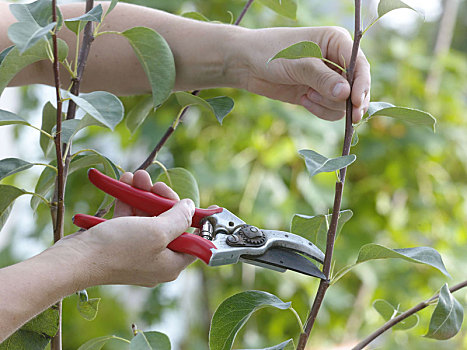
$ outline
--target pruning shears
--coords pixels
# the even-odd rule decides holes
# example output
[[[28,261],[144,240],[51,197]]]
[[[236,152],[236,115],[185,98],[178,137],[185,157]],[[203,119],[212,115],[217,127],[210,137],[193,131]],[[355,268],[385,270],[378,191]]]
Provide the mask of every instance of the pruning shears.
[[[246,223],[226,209],[221,207],[209,209],[196,208],[192,221],[192,227],[199,229],[197,234],[184,233],[169,244],[168,248],[174,251],[194,255],[210,266],[217,266],[237,263],[239,261],[282,272],[290,270],[322,279],[326,278],[319,268],[307,258],[315,260],[322,264],[324,260],[324,253],[307,239],[289,232],[260,229]],[[148,191],[142,190],[107,176],[95,169],[89,169],[88,174],[89,180],[97,187],[106,193],[135,208],[142,210],[152,216],[156,216],[170,209],[177,202]],[[76,214],[73,219],[74,224],[81,228],[88,229],[106,220],[105,219],[83,214]]]

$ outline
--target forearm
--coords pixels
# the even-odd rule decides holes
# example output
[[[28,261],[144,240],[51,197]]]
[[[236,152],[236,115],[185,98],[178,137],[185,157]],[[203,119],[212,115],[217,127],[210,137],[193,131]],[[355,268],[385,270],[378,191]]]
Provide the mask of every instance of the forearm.
[[[54,247],[30,259],[0,270],[0,343],[29,320],[62,298],[73,293],[78,290],[84,288],[85,282],[85,266],[80,266],[80,262],[76,259],[70,260],[69,251]]]
[[[137,26],[146,26],[159,32],[167,41],[173,53],[176,67],[176,90],[188,90],[202,88],[225,86],[230,87],[241,87],[242,77],[245,73],[241,57],[235,57],[241,51],[235,48],[237,36],[246,30],[234,26],[201,22],[192,20],[152,9],[121,3],[108,16],[101,27],[101,31],[122,31]],[[82,86],[83,91],[106,90],[118,94],[134,94],[150,92],[150,86],[143,70],[135,54],[125,38],[119,35],[107,34],[97,37],[92,46]],[[52,84],[52,75],[48,62],[32,65],[13,80],[12,84],[19,85],[34,83],[43,83]],[[84,10],[84,3],[63,5],[61,9],[65,19],[81,15]],[[73,33],[64,26],[59,35],[70,47],[69,59],[73,59],[76,41]],[[11,15],[2,15],[9,10],[4,4],[0,4],[2,16],[6,18],[3,27],[15,21]],[[1,50],[7,46],[5,38],[0,39]],[[109,3],[103,3],[105,9]],[[1,35],[5,36],[5,27]],[[63,69],[62,76],[67,73]]]

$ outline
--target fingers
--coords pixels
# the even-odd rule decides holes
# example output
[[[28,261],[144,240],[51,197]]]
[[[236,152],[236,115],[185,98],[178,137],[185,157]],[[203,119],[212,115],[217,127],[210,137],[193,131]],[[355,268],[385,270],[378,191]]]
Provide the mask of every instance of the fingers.
[[[170,188],[169,186],[162,182],[157,182],[152,186],[151,190],[152,192],[164,197],[175,200],[180,200],[180,199],[177,193]]]
[[[156,218],[157,223],[155,226],[159,231],[164,233],[167,239],[167,243],[170,242],[184,232],[187,228],[191,226],[192,218],[194,214],[195,210],[195,205],[191,199],[183,199],[178,202],[169,210],[163,213]]]
[[[338,120],[344,117],[345,113],[345,108],[340,110],[334,110],[323,106],[317,103],[313,102],[305,95],[301,99],[300,103],[309,111],[318,117],[326,120],[333,121]]]
[[[129,205],[120,201],[121,200],[116,200],[116,202],[114,212],[114,217],[129,216],[133,215],[133,208]],[[129,172],[126,172],[121,175],[120,180],[121,181],[127,184],[132,185],[133,183],[133,174]]]
[[[361,120],[364,113],[368,110],[370,98],[370,87],[371,83],[370,66],[363,53],[361,51],[357,59],[355,70],[354,81],[352,92],[352,103],[354,107],[353,110],[353,122],[355,123]]]

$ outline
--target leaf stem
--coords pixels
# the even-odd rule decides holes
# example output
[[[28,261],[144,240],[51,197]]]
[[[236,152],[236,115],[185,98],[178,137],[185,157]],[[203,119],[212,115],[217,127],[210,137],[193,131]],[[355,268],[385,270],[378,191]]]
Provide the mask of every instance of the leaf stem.
[[[301,332],[303,332],[304,328],[303,324],[300,317],[297,312],[294,308],[290,307],[289,309],[295,316],[300,327]]]
[[[382,16],[378,17],[365,28],[362,33],[362,37],[377,21],[381,18],[381,17]]]
[[[347,72],[345,68],[342,67],[336,63],[323,57],[322,59],[321,57],[321,60],[337,68],[343,72],[345,73]]]
[[[329,279],[338,221],[340,210],[347,166],[340,170],[340,175],[335,187],[335,195],[331,221],[327,235],[325,258],[323,265],[323,272],[326,278],[321,280],[311,309],[307,319],[304,331],[300,336],[297,350],[304,350],[317,316],[327,290],[330,285]],[[347,72],[347,80],[352,89],[353,84],[355,68],[358,51],[362,35],[361,26],[361,0],[355,0],[355,14],[354,37],[351,58]],[[344,156],[349,154],[353,132],[352,117],[352,104],[350,96],[346,103],[346,115],[345,132],[342,155]]]
[[[25,193],[39,198],[49,207],[51,206],[51,204],[46,198],[39,194],[38,193],[26,191]],[[45,164],[40,164],[43,165]]]
[[[122,35],[122,33],[117,31],[104,31],[102,32],[98,32],[94,34],[94,37],[97,38],[99,36],[107,34],[111,34]]]
[[[175,122],[170,126],[168,128],[156,145],[153,150],[143,163],[136,170],[146,169],[152,164],[154,160],[157,156],[159,152],[176,129],[172,126],[175,124],[175,126],[182,122],[184,117],[186,113],[190,106],[187,106],[179,113],[175,119],[176,123]],[[255,0],[248,0],[243,9],[241,13],[233,25],[239,25],[242,20],[254,1]],[[192,92],[192,95],[197,96],[200,92],[200,90],[196,90]]]
[[[52,169],[57,173],[58,173],[58,171],[57,167],[54,166],[50,164],[42,163],[31,163],[35,165],[45,166]]]
[[[438,293],[430,298],[426,300],[421,302],[398,316],[390,320],[378,329],[365,338],[355,346],[351,350],[361,350],[382,334],[397,324],[410,316],[432,304],[434,300],[438,299],[440,293]],[[453,293],[463,288],[467,287],[467,280],[456,285],[449,289],[450,292]]]

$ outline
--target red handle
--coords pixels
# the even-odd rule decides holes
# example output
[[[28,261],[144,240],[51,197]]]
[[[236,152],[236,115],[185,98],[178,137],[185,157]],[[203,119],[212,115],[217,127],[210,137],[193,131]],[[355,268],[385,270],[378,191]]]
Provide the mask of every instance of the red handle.
[[[185,232],[181,235],[169,243],[167,247],[173,251],[192,255],[197,257],[208,264],[212,255],[212,248],[216,249],[216,246],[210,241],[199,236]],[[94,216],[82,214],[76,214],[73,218],[73,223],[77,226],[86,229],[90,228],[107,220],[106,219],[100,218]]]
[[[142,190],[102,174],[97,169],[91,168],[88,172],[89,179],[96,187],[129,205],[135,208],[142,210],[152,216],[156,216],[170,209],[177,201],[163,197],[151,192]],[[203,209],[196,208],[192,221],[192,227],[201,228],[200,221],[207,216],[222,212],[223,208]]]

